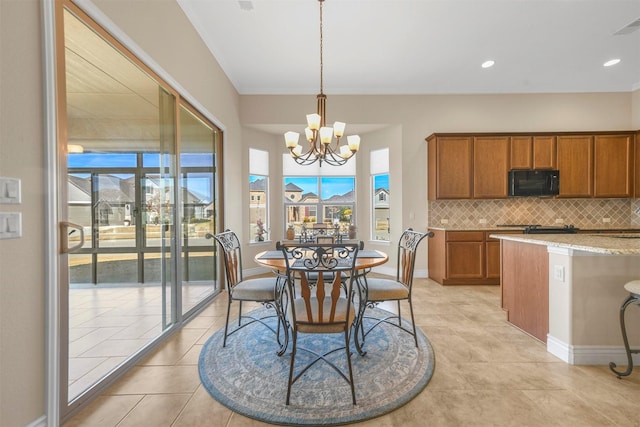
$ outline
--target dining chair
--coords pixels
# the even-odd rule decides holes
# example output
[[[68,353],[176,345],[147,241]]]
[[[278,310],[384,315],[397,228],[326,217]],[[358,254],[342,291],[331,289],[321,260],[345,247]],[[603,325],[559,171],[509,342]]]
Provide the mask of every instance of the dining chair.
[[[286,297],[288,301],[286,312],[289,326],[291,330],[291,340],[292,346],[286,400],[286,405],[290,404],[291,391],[292,387],[300,377],[319,361],[323,361],[333,369],[350,385],[352,402],[356,404],[355,391],[351,361],[350,341],[355,312],[352,300],[355,266],[358,249],[358,244],[311,243],[307,244],[284,243],[278,242],[277,248],[282,250],[286,264]],[[323,349],[321,353],[301,345],[299,341],[301,334],[342,334],[344,338],[344,346]],[[347,367],[341,369],[333,359],[335,354],[343,350],[346,357]],[[300,351],[311,355],[311,359],[296,369],[296,357]],[[341,290],[344,275],[349,277],[346,296]],[[313,286],[308,278],[309,273],[317,274],[317,282]],[[325,273],[332,273],[333,279],[325,282]]]
[[[247,279],[243,278],[241,246],[236,233],[228,229],[223,232],[215,235],[207,234],[208,238],[214,237],[223,250],[226,281],[228,294],[228,301],[223,343],[224,348],[228,337],[239,330],[256,322],[261,324],[276,334],[277,341],[280,346],[278,355],[285,354],[287,343],[287,329],[282,327],[285,337],[281,341],[280,332],[284,316],[281,305],[281,292],[285,280],[283,276],[276,275],[272,277],[266,277]],[[242,303],[246,302],[257,302],[275,310],[275,314],[257,318],[242,312]],[[235,300],[239,303],[238,326],[233,330],[229,332],[229,324],[231,305]],[[277,317],[277,326],[276,330],[266,320]]]
[[[364,344],[366,336],[376,327],[384,323],[398,327],[413,336],[417,348],[418,344],[412,302],[412,287],[414,272],[416,252],[419,244],[428,234],[408,228],[402,234],[397,245],[397,264],[395,280],[391,279],[364,276],[360,275],[362,286],[360,285],[359,326],[356,330],[355,339],[359,344],[357,348],[361,348]],[[388,316],[381,318],[366,315],[366,310],[372,308],[385,301],[397,301],[397,314],[392,313]],[[401,314],[401,301],[407,301],[409,306],[411,321],[410,329],[403,326],[403,320]],[[364,319],[372,320],[373,324],[365,332]]]

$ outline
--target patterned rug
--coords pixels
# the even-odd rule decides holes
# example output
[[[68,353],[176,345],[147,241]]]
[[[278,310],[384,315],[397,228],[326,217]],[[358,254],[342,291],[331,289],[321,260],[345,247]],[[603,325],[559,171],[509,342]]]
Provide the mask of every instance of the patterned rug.
[[[410,335],[390,325],[377,326],[367,337],[365,346],[366,356],[361,356],[353,350],[352,361],[357,405],[352,405],[349,385],[324,362],[317,363],[292,386],[290,406],[285,404],[291,349],[280,358],[275,354],[278,348],[274,334],[261,325],[253,324],[228,337],[226,348],[222,347],[223,329],[215,333],[206,343],[200,355],[199,370],[201,382],[212,397],[230,409],[245,416],[268,423],[284,425],[340,425],[373,418],[387,413],[407,403],[423,390],[433,375],[435,360],[431,344],[418,328],[418,349]],[[309,348],[339,347],[344,341],[343,335],[309,335],[299,334],[298,345]],[[346,367],[345,351],[333,353],[333,361],[341,367]],[[389,312],[376,308],[366,313],[380,317]],[[296,367],[300,365],[307,352],[297,351]],[[254,316],[266,313],[267,309],[262,308],[252,311]]]

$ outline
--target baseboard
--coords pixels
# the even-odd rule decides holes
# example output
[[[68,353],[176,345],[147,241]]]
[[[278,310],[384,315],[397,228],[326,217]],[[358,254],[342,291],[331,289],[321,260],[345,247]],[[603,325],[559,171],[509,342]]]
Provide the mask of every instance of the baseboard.
[[[47,427],[47,419],[46,415],[42,415],[42,416],[38,418],[30,423],[25,425],[25,427]]]
[[[627,366],[627,357],[626,352],[623,346],[572,346],[547,334],[547,351],[569,364],[574,365],[608,365],[613,362],[620,366]],[[632,356],[634,364],[640,364],[640,354],[636,354]]]

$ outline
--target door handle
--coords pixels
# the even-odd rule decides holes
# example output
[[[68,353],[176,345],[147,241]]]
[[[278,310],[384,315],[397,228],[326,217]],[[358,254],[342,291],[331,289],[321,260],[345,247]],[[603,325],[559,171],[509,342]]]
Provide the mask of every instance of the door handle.
[[[84,228],[80,225],[65,221],[60,222],[61,233],[63,237],[61,240],[61,253],[69,253],[79,249],[84,245],[85,237],[84,232]],[[80,239],[79,243],[71,247],[69,245],[69,236],[76,231],[80,231]],[[71,231],[68,230],[71,229]]]

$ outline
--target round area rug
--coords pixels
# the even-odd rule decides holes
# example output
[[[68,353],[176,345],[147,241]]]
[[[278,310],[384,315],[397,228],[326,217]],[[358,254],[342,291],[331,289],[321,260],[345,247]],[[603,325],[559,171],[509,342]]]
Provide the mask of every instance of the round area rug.
[[[362,356],[352,350],[352,364],[357,404],[352,405],[349,385],[328,365],[320,360],[292,386],[290,406],[285,404],[290,360],[291,346],[281,358],[276,355],[278,348],[274,334],[265,327],[256,323],[240,330],[228,338],[226,348],[222,347],[223,329],[215,333],[205,344],[199,357],[199,371],[201,382],[212,397],[230,409],[245,416],[268,423],[284,425],[340,425],[373,418],[387,413],[407,403],[423,390],[433,375],[435,360],[432,346],[419,328],[417,349],[413,337],[391,325],[380,325],[367,336],[364,348],[366,355]],[[343,334],[323,335],[299,334],[298,347],[322,350],[344,346]],[[346,368],[346,357],[343,349],[328,357],[341,368]],[[296,357],[296,372],[308,356],[307,352],[299,350]],[[390,313],[376,308],[366,314],[381,317]],[[264,314],[269,309],[262,308],[252,311],[253,316]]]

